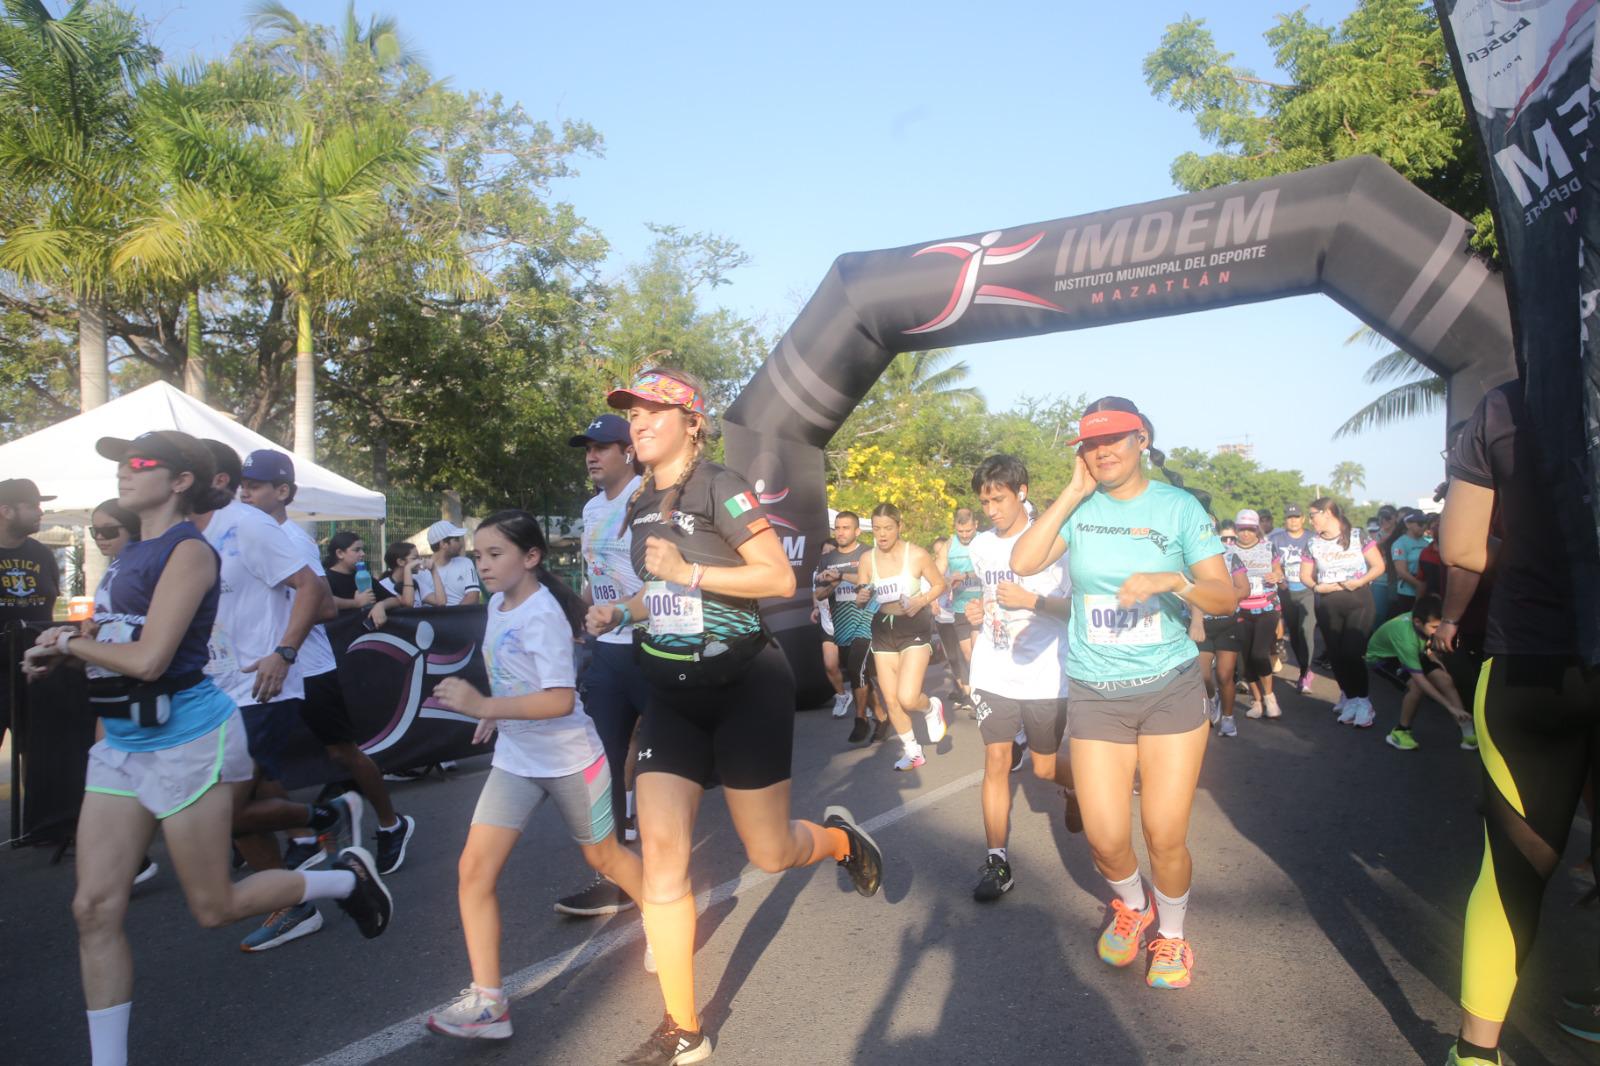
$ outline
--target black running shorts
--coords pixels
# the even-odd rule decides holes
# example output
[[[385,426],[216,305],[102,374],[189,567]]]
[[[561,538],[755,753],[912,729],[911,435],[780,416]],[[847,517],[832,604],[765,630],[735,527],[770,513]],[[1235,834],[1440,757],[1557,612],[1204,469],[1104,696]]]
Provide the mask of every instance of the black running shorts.
[[[1234,615],[1216,618],[1206,617],[1203,622],[1206,637],[1196,645],[1200,652],[1231,652],[1238,653],[1243,650],[1243,637]]]
[[[356,742],[355,730],[335,669],[304,679],[305,699],[300,708],[301,719],[309,730],[324,747]]]
[[[866,669],[872,642],[870,638],[861,638],[841,648],[841,668],[846,683],[851,689],[864,687],[867,683]]]
[[[795,681],[786,656],[776,644],[769,643],[751,662],[741,678],[727,685],[666,688],[654,685],[639,728],[636,773],[670,773],[710,788],[719,783],[733,789],[762,789],[790,779],[794,721]]]
[[[880,654],[897,654],[915,647],[932,647],[933,625],[931,610],[925,608],[914,615],[891,615],[880,612],[874,615],[872,622],[871,651]]]
[[[1067,722],[1067,702],[1066,698],[1018,700],[977,689],[980,734],[985,744],[1010,743],[1019,731],[1024,732],[1029,749],[1043,755],[1055,754],[1061,746]]]

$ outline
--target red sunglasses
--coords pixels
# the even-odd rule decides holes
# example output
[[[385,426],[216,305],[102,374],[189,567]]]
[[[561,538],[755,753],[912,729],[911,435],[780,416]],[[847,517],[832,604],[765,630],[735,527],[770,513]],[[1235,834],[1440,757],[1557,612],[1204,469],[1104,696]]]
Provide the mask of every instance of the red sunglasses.
[[[156,459],[144,457],[131,457],[124,460],[132,471],[145,471],[159,468],[166,464]]]

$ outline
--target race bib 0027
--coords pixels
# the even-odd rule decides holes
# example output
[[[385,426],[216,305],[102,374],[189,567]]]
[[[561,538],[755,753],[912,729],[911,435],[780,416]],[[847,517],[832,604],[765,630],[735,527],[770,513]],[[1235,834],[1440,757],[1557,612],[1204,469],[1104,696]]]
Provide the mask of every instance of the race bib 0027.
[[[690,590],[687,586],[661,581],[648,581],[644,585],[645,606],[649,616],[649,631],[652,636],[673,635],[698,635],[704,632],[703,601],[699,590]]]
[[[1087,594],[1084,598],[1088,642],[1099,645],[1134,646],[1156,645],[1162,642],[1162,615],[1156,600],[1121,608],[1115,595],[1097,595]]]

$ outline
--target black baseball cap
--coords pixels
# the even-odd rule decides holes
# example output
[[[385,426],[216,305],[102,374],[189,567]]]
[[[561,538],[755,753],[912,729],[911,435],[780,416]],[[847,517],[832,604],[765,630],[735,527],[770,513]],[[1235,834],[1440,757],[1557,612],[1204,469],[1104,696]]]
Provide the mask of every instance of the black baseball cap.
[[[24,478],[0,480],[0,504],[14,505],[24,503],[37,503],[57,499],[55,495],[41,495],[34,481]]]
[[[1297,504],[1291,503],[1284,506],[1284,518],[1293,517],[1299,517],[1303,516],[1302,508]]]
[[[583,432],[569,438],[569,445],[575,447],[586,447],[589,443],[608,444],[631,444],[631,436],[627,420],[614,414],[603,414],[594,419]]]
[[[244,460],[241,469],[242,478],[254,481],[272,482],[278,484],[295,484],[295,469],[291,457],[283,452],[271,449],[260,449],[250,453]]]

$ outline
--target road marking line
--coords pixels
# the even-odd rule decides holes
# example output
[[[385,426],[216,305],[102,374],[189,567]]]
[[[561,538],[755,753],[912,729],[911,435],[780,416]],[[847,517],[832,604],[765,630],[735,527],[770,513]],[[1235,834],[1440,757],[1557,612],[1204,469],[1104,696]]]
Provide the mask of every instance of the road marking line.
[[[642,923],[634,922],[598,934],[578,945],[519,970],[503,982],[508,999],[514,1001],[536,993],[561,974],[580,968],[638,940],[643,934]],[[448,1001],[418,1013],[311,1062],[306,1066],[364,1066],[431,1036],[425,1026],[428,1015],[448,1008]],[[984,771],[976,770],[860,823],[866,832],[876,832],[981,782]],[[750,869],[740,876],[724,882],[696,896],[697,911],[702,912],[782,875]]]

